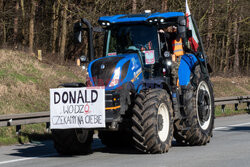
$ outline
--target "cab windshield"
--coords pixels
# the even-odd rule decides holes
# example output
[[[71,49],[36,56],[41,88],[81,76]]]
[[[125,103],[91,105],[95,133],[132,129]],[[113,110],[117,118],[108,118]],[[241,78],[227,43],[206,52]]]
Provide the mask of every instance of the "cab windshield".
[[[113,27],[108,31],[107,41],[106,56],[116,55],[120,54],[129,53],[139,53],[143,60],[146,65],[154,64],[154,63],[158,62],[159,56],[158,36],[156,27],[148,25],[137,25],[118,24],[118,25],[111,26]],[[146,62],[145,57],[145,53],[147,58],[148,57],[149,57],[148,62]],[[151,55],[149,56],[146,55]]]

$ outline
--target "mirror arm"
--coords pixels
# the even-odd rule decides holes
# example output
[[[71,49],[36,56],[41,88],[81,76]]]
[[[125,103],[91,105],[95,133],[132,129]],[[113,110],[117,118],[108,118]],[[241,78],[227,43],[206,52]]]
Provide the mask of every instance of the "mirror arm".
[[[93,38],[93,29],[89,21],[83,18],[82,17],[81,22],[87,26],[88,36],[88,43],[89,59],[90,61],[94,60],[94,53]]]

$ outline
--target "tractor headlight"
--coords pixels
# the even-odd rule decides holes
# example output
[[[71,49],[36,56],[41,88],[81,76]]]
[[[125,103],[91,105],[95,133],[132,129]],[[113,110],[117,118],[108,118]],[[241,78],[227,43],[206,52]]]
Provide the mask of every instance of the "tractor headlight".
[[[101,26],[105,28],[106,27],[110,26],[112,24],[108,21],[98,21]]]
[[[148,23],[153,24],[166,24],[166,20],[164,18],[160,17],[156,17],[154,18],[149,18],[147,21]]]
[[[167,66],[171,66],[172,65],[172,61],[167,61]]]
[[[115,86],[119,83],[120,75],[121,72],[120,67],[116,69],[115,69],[113,77],[109,85],[109,87],[111,87]]]

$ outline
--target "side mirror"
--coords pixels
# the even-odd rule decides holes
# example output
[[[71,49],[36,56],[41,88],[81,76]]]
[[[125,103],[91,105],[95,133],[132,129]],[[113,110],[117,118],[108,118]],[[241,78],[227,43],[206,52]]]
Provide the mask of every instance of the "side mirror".
[[[181,26],[186,26],[186,20],[184,16],[179,16],[178,19],[178,24]]]
[[[87,61],[87,57],[85,55],[81,55],[83,56],[80,56],[80,62],[82,63],[86,63]]]
[[[179,18],[178,16],[178,33],[181,38],[185,39],[186,37],[186,20],[184,16],[180,16]]]
[[[80,22],[78,22],[74,24],[74,38],[76,43],[81,43],[82,41],[82,23]]]
[[[171,59],[171,53],[169,51],[165,51],[164,54],[164,58],[167,59]]]

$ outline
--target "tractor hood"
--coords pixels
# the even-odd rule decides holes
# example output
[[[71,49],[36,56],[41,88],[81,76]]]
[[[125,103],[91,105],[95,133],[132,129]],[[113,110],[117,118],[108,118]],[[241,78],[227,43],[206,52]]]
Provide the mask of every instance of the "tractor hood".
[[[89,64],[88,68],[88,72],[90,80],[92,86],[105,86],[105,89],[116,89],[116,88],[121,86],[125,83],[130,82],[136,85],[136,81],[143,77],[140,74],[142,73],[142,69],[141,64],[139,58],[137,54],[133,53],[134,54],[122,54],[115,56],[109,56],[100,58],[93,61]]]

